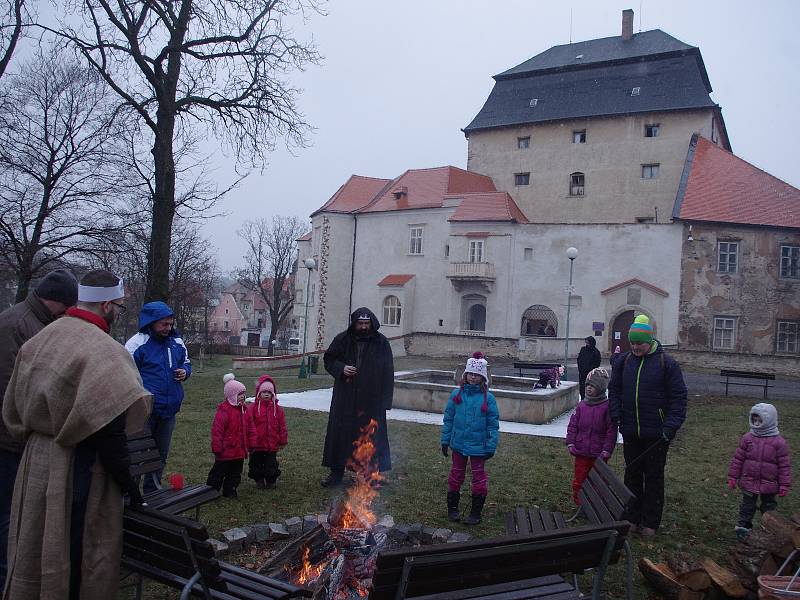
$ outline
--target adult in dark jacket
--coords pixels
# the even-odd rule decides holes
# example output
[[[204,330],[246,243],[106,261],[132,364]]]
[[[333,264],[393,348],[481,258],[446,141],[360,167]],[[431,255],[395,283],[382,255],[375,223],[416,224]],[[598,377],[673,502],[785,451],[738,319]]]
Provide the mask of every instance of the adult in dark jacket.
[[[367,308],[361,307],[351,314],[350,325],[347,330],[337,335],[324,355],[325,368],[334,377],[334,387],[326,435],[322,465],[330,468],[330,473],[322,482],[323,487],[340,484],[345,468],[353,453],[353,444],[359,436],[360,430],[374,418],[378,426],[373,441],[376,447],[375,460],[380,471],[391,470],[391,462],[386,423],[386,411],[392,407],[394,376],[393,356],[388,340],[378,331],[380,324],[374,314]]]
[[[653,536],[660,525],[664,501],[664,472],[669,444],[686,418],[687,390],[680,367],[675,360],[666,354],[658,341],[653,338],[653,331],[647,316],[641,315],[634,320],[628,335],[632,352],[621,354],[613,361],[609,397],[611,418],[619,423],[624,444],[623,448],[626,465],[625,484],[637,496],[629,519],[643,536]]]
[[[23,344],[50,323],[61,316],[70,307],[76,305],[78,294],[78,284],[76,278],[67,270],[55,270],[43,278],[35,289],[29,293],[26,299],[0,313],[0,411],[5,392],[13,370],[18,351]],[[0,592],[5,584],[7,564],[7,543],[12,496],[20,459],[24,448],[24,443],[11,437],[2,419],[0,417]]]
[[[156,442],[163,463],[166,464],[177,415],[184,397],[183,383],[190,377],[192,370],[186,346],[175,328],[175,317],[171,308],[162,301],[154,301],[143,305],[139,317],[139,331],[126,342],[125,346],[133,358],[140,373],[144,387],[153,394],[154,400],[153,409],[148,421],[148,426]],[[144,493],[155,491],[160,485],[163,469],[144,479]]]
[[[596,341],[594,337],[589,336],[585,338],[585,346],[579,352],[577,359],[577,363],[579,374],[579,387],[580,397],[583,401],[585,397],[585,383],[588,373],[595,368],[600,367],[602,359],[600,351],[596,347]]]

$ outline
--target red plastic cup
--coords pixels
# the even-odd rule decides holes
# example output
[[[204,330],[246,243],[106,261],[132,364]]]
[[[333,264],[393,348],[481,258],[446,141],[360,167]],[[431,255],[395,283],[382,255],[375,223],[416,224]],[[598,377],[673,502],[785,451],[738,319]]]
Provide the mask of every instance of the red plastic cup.
[[[184,476],[180,473],[174,473],[170,475],[169,479],[172,489],[177,490],[182,490],[184,486]]]

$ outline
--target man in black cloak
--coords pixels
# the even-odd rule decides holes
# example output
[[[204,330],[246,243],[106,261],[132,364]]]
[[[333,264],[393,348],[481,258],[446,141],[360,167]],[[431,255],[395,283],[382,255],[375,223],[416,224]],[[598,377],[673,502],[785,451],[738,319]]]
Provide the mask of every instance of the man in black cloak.
[[[588,373],[595,368],[600,366],[602,359],[600,351],[596,347],[596,341],[594,337],[589,336],[585,338],[585,346],[579,352],[577,359],[577,363],[579,374],[579,386],[580,398],[582,401],[585,397],[585,384]]]
[[[392,408],[394,377],[394,369],[392,352],[387,338],[378,332],[380,324],[377,318],[368,308],[362,307],[351,314],[350,325],[347,330],[337,335],[324,355],[324,366],[334,379],[334,387],[327,428],[322,465],[330,468],[330,474],[320,483],[324,488],[341,483],[346,465],[352,454],[361,429],[373,419],[377,422],[377,430],[373,439],[376,450],[374,459],[380,472],[392,469],[386,424],[386,411]]]

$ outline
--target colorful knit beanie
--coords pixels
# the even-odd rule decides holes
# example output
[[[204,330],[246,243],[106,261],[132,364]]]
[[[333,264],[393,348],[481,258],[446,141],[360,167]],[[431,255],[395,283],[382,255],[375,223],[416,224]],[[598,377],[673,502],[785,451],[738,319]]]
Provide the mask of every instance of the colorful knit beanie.
[[[629,341],[633,343],[652,343],[654,339],[653,336],[653,329],[650,323],[649,318],[645,315],[640,315],[635,318],[629,330],[628,337]]]
[[[488,386],[488,364],[483,353],[478,351],[473,353],[472,357],[467,360],[466,366],[459,391],[454,399],[454,404],[460,404],[463,387],[466,382],[465,374],[472,373],[480,376],[484,379],[483,388],[484,400],[481,407],[481,411],[485,414],[488,410],[488,396],[487,392]]]

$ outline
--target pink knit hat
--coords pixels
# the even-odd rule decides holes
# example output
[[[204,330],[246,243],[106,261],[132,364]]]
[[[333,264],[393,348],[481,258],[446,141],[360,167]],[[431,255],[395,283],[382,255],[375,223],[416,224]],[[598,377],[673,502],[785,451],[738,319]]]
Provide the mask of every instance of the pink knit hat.
[[[224,387],[224,394],[225,400],[229,402],[233,406],[237,406],[241,403],[238,400],[239,393],[247,391],[245,385],[235,379],[235,375],[228,373],[223,377]]]

